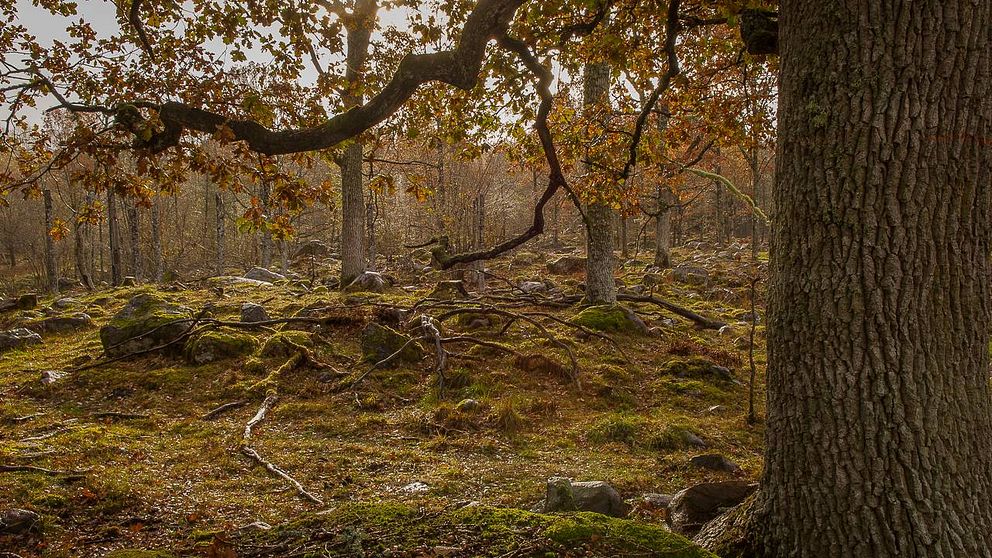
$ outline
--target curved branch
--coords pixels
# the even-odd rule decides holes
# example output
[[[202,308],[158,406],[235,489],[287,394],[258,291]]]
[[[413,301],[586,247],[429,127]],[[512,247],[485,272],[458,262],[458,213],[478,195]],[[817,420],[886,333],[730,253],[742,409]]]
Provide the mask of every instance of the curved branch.
[[[213,134],[226,128],[234,139],[246,142],[251,150],[268,155],[276,155],[326,149],[355,136],[380,123],[399,110],[421,85],[430,82],[442,82],[467,91],[477,84],[488,42],[501,34],[511,21],[517,9],[526,0],[480,0],[466,22],[456,49],[429,54],[409,54],[403,58],[391,80],[382,90],[365,104],[341,113],[314,127],[302,129],[271,130],[252,120],[231,119],[220,114],[179,102],[164,102],[158,108],[158,115],[166,128],[146,140],[135,140],[135,147],[158,152],[177,145],[184,130]]]

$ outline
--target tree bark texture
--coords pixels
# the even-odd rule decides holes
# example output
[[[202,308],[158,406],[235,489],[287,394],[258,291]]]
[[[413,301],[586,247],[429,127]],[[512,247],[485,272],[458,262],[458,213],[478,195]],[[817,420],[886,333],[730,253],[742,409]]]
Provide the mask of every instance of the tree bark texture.
[[[990,258],[990,182],[992,178],[992,77],[992,3],[960,0],[915,2],[794,0],[781,3],[781,73],[772,274],[769,302],[766,461],[754,526],[760,556],[808,558],[857,556],[951,558],[992,555],[992,407],[989,388]]]
[[[589,304],[612,304],[616,302],[616,287],[613,275],[615,264],[613,232],[614,228],[615,212],[609,206],[599,203],[591,203],[585,208],[587,247],[586,282],[585,301]],[[610,66],[604,63],[587,63],[584,69],[584,102],[586,106],[603,101],[608,97],[610,81]]]

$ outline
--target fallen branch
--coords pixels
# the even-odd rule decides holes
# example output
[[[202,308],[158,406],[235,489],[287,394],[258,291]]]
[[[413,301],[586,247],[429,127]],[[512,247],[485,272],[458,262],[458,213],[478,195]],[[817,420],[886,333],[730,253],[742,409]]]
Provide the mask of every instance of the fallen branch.
[[[299,495],[309,501],[319,505],[323,504],[322,500],[304,488],[302,484],[277,466],[262,458],[255,450],[247,446],[245,446],[240,449],[243,454],[260,464],[271,473],[281,478],[292,485],[296,490]]]
[[[90,415],[93,418],[99,419],[104,418],[126,420],[134,420],[147,418],[151,415],[138,413],[128,413],[108,411],[109,412],[102,412],[94,413]]]
[[[672,313],[694,322],[701,327],[705,329],[719,329],[728,324],[724,322],[710,319],[696,313],[686,308],[674,304],[654,296],[644,295],[617,294],[617,300],[629,302],[642,303],[650,303],[661,307]]]
[[[230,410],[242,407],[248,404],[250,400],[240,400],[238,401],[230,402],[219,406],[201,416],[201,420],[210,420],[229,410]]]
[[[255,426],[263,420],[269,411],[279,398],[274,394],[269,394],[263,401],[260,407],[253,418],[245,426],[243,434],[243,441],[246,445],[250,441],[252,430]]]
[[[90,470],[71,471],[54,470],[35,466],[21,465],[4,465],[0,464],[0,473],[17,472],[27,472],[44,474],[54,476],[63,476],[71,479],[82,478]]]

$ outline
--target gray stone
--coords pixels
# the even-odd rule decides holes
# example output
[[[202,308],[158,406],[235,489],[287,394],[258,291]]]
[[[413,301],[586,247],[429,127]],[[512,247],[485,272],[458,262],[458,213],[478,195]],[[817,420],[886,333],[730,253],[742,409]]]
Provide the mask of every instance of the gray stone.
[[[241,322],[248,323],[262,322],[270,320],[270,318],[263,306],[250,302],[242,303],[240,318]]]
[[[547,286],[545,283],[538,281],[526,281],[521,283],[519,288],[526,293],[542,293],[547,291]]]
[[[5,331],[0,331],[0,352],[31,345],[42,343],[42,337],[35,332],[25,328],[18,328]]]
[[[349,293],[360,292],[365,292],[382,293],[391,285],[385,277],[379,273],[371,271],[366,271],[361,274],[345,287],[344,291]]]
[[[309,258],[307,257],[321,258],[329,256],[332,253],[330,247],[325,243],[319,240],[313,239],[302,244],[293,254],[292,259]]]
[[[242,276],[247,279],[271,283],[287,279],[284,275],[277,273],[261,267],[254,267]]]
[[[52,308],[60,310],[64,310],[73,307],[79,306],[81,304],[77,299],[69,297],[65,297],[54,301],[51,305]]]
[[[590,481],[572,482],[564,478],[556,477],[548,480],[546,498],[543,511],[547,513],[565,511],[589,511],[615,517],[625,517],[631,509],[622,499],[617,491],[607,483],[602,481]]]
[[[586,258],[577,256],[568,255],[557,258],[555,261],[548,262],[547,267],[549,273],[560,275],[565,275],[579,272],[585,270],[586,262]]]
[[[41,517],[35,512],[23,509],[16,508],[0,510],[0,535],[20,534],[40,531],[42,526]]]
[[[709,282],[709,274],[706,269],[699,267],[683,265],[677,267],[672,270],[672,275],[675,280],[681,283],[699,286],[706,286]]]
[[[715,454],[705,454],[696,456],[690,459],[690,465],[702,469],[737,474],[741,472],[740,466],[722,455],[713,453]]]
[[[78,312],[70,314],[61,315],[35,320],[27,324],[26,327],[37,332],[62,333],[71,332],[94,327],[95,325],[91,317],[87,313]]]
[[[49,370],[42,372],[40,381],[44,385],[50,385],[59,381],[65,377],[66,373],[62,371],[54,370]]]
[[[123,356],[165,345],[177,340],[189,330],[192,319],[192,311],[188,308],[168,302],[150,293],[142,293],[133,297],[100,331],[100,337],[106,354],[110,357]],[[181,348],[181,344],[177,344],[176,349]]]
[[[758,485],[742,481],[728,481],[715,483],[704,483],[686,489],[676,494],[672,499],[669,506],[670,511],[669,518],[673,530],[688,537],[695,535],[703,525],[729,509],[741,503],[757,489]]]

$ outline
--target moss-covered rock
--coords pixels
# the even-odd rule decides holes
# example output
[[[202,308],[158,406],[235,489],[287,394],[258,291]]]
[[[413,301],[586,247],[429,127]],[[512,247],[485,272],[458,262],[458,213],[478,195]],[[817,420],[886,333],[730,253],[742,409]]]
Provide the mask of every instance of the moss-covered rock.
[[[193,364],[204,364],[220,360],[251,355],[259,347],[256,339],[250,335],[239,333],[231,333],[216,331],[209,331],[187,341],[184,351],[185,356]]]
[[[619,333],[633,333],[642,334],[647,332],[646,326],[636,315],[633,311],[620,305],[600,305],[587,307],[572,319],[572,323],[597,331]]]
[[[116,314],[107,325],[101,328],[100,336],[105,352],[112,357],[123,356],[165,345],[178,339],[188,331],[192,318],[192,311],[185,307],[170,303],[154,294],[145,292],[134,296],[121,311]]]
[[[240,535],[237,545],[276,544],[292,547],[309,540],[313,533],[337,533],[329,545],[338,550],[348,549],[342,555],[379,556],[398,551],[415,552],[434,541],[434,545],[452,549],[445,555],[457,557],[489,557],[507,555],[534,556],[550,556],[573,555],[580,547],[582,556],[670,556],[682,558],[714,558],[713,554],[701,549],[679,535],[670,532],[663,526],[610,517],[590,512],[544,514],[509,508],[500,508],[470,505],[456,510],[426,514],[416,508],[393,503],[373,504],[345,504],[332,511],[267,531]]]
[[[286,330],[277,333],[268,338],[263,344],[259,354],[262,358],[283,357],[287,357],[298,351],[296,347],[301,346],[309,349],[313,348],[314,344],[310,333],[303,331]]]
[[[361,348],[364,361],[372,362],[380,362],[398,351],[403,350],[393,360],[393,364],[397,361],[412,363],[420,361],[424,357],[422,348],[415,342],[410,342],[411,338],[388,327],[375,323],[369,323],[361,334]]]
[[[736,381],[731,371],[727,368],[716,364],[711,361],[701,357],[693,357],[685,359],[673,360],[666,364],[662,371],[664,374],[673,376],[677,378],[699,380],[717,383],[732,383]]]

